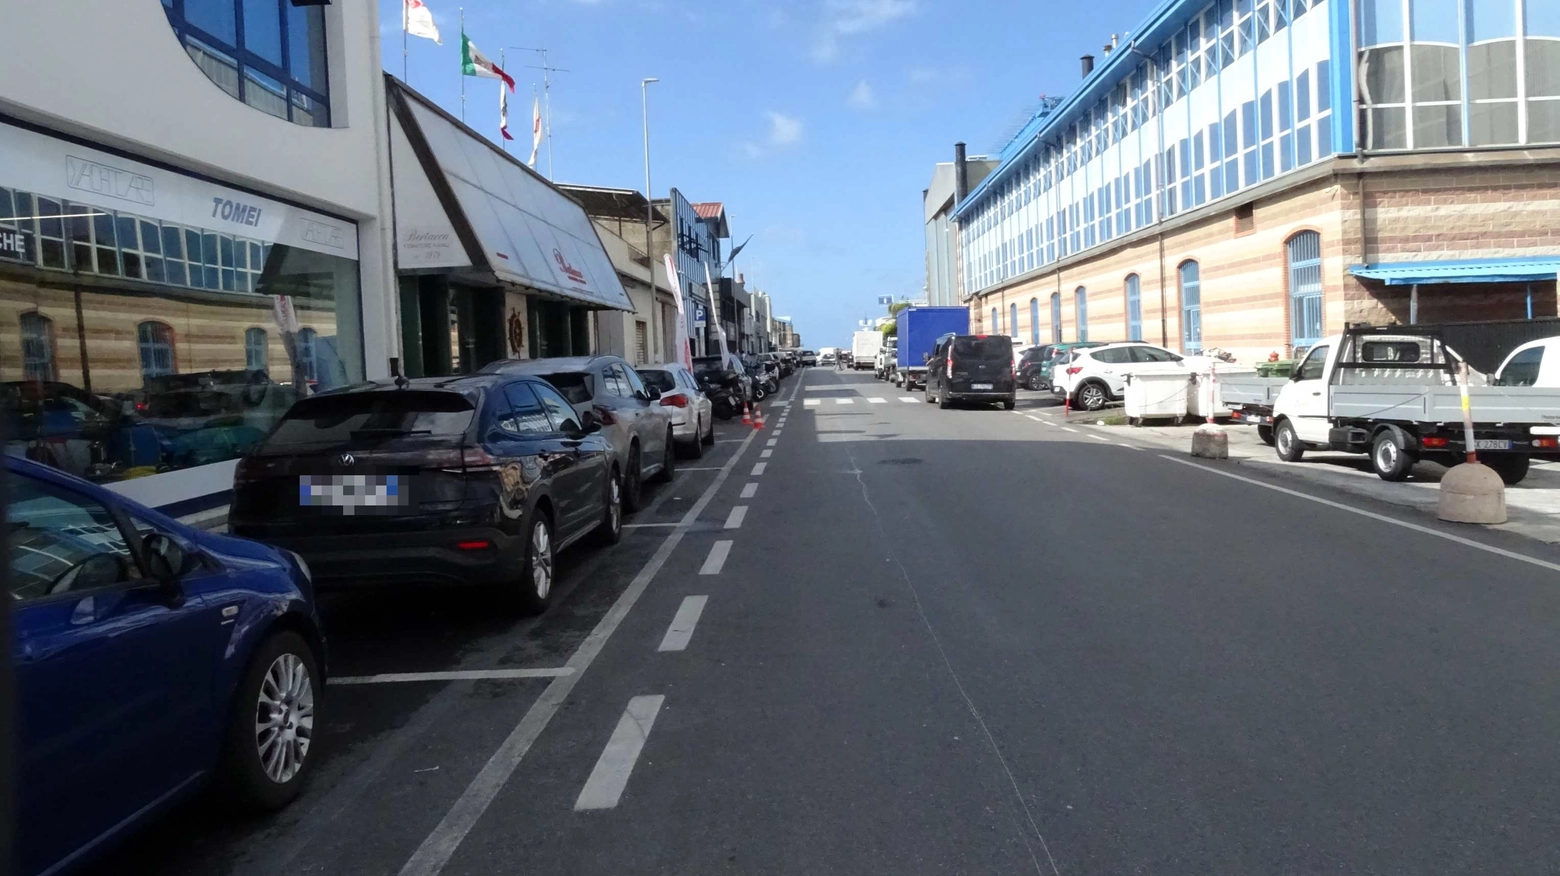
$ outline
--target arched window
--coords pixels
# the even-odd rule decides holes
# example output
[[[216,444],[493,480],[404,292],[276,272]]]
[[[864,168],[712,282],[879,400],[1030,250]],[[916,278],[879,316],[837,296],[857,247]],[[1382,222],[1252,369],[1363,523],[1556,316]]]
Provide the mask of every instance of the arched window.
[[[222,90],[258,110],[306,126],[329,127],[329,90],[326,50],[324,4],[296,4],[287,0],[162,0],[170,23],[194,63]]]
[[[142,377],[147,378],[169,375],[177,373],[173,331],[171,326],[160,322],[149,321],[138,324],[138,340]]]
[[[1307,231],[1296,235],[1286,244],[1286,253],[1289,266],[1289,282],[1291,301],[1291,327],[1292,343],[1296,352],[1314,345],[1321,339],[1323,328],[1323,314],[1320,237],[1317,232]]]
[[[1039,322],[1040,314],[1038,298],[1032,298],[1030,309],[1030,345],[1039,345]]]
[[[1016,303],[1010,305],[1009,316],[1009,324],[1007,334],[1010,336],[1017,337],[1018,327],[1018,309]]]
[[[268,366],[268,342],[266,330],[259,328],[249,328],[245,334],[246,370],[266,370]]]
[[[1200,300],[1200,269],[1197,261],[1189,261],[1182,264],[1179,270],[1180,296],[1182,307],[1182,320],[1183,352],[1190,354],[1200,353],[1202,349],[1202,326]]]
[[[1062,328],[1062,311],[1061,294],[1057,292],[1051,295],[1051,331],[1052,343],[1062,343],[1063,339]]]
[[[55,360],[53,324],[51,320],[35,311],[20,315],[21,348],[23,359],[23,379],[51,382],[57,380],[57,368]]]
[[[1136,273],[1127,277],[1125,281],[1126,312],[1127,326],[1127,340],[1132,341],[1142,341],[1142,324],[1140,278]]]
[[[1087,317],[1087,289],[1081,286],[1075,290],[1075,304],[1076,338],[1077,342],[1086,342],[1088,338]]]
[[[317,383],[318,379],[316,352],[317,332],[312,328],[304,327],[297,333],[297,350],[299,366],[302,378],[311,384]]]

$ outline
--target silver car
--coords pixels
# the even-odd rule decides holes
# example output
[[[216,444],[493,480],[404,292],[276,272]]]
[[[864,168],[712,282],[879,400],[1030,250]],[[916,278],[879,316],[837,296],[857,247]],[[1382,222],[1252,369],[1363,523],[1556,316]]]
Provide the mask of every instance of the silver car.
[[[672,407],[660,405],[661,391],[646,387],[633,367],[617,356],[597,356],[498,361],[481,369],[486,373],[540,375],[560,391],[582,417],[589,415],[601,424],[612,449],[612,458],[625,474],[622,501],[624,509],[632,512],[640,507],[644,482],[670,482],[675,472],[676,446],[673,433]]]
[[[713,404],[700,389],[697,381],[691,372],[680,363],[661,364],[636,369],[646,386],[660,391],[659,405],[670,409],[674,437],[687,456],[696,459],[702,457],[705,447],[714,443]]]

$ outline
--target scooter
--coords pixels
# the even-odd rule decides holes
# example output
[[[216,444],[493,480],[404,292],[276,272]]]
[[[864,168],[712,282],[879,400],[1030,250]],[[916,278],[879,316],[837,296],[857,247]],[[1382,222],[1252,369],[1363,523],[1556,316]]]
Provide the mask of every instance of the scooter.
[[[726,384],[712,381],[703,381],[700,388],[711,401],[714,415],[723,420],[729,420],[741,413],[743,408],[742,394],[737,390]]]

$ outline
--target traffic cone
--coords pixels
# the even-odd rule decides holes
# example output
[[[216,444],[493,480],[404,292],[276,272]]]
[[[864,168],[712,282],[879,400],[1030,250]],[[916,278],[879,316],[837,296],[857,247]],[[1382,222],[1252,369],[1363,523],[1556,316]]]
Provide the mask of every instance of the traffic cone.
[[[746,425],[751,425],[753,421],[752,422],[749,407],[745,402],[743,409],[742,423]]]
[[[754,407],[754,430],[762,430],[764,427],[764,421],[761,408]]]

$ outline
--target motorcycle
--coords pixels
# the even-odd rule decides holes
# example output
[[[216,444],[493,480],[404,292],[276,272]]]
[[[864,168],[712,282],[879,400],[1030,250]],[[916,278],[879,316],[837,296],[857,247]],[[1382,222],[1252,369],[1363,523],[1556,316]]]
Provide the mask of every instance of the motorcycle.
[[[730,381],[720,382],[704,378],[700,383],[701,389],[710,400],[716,417],[723,420],[729,420],[741,413],[743,409],[743,396],[739,387],[730,386]]]

